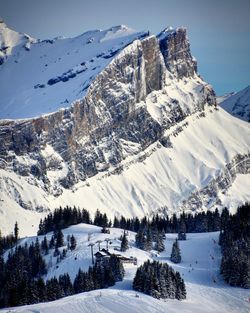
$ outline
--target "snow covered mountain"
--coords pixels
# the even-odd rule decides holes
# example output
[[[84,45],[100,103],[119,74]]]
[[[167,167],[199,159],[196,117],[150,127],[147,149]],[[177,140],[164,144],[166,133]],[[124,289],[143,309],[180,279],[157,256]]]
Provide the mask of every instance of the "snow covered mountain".
[[[124,230],[117,228],[110,228],[111,234],[102,234],[100,227],[84,224],[79,224],[63,230],[64,237],[73,234],[78,242],[75,250],[69,251],[63,260],[57,263],[57,257],[53,256],[53,249],[45,256],[48,267],[48,273],[43,279],[48,279],[68,272],[73,281],[80,267],[85,271],[91,266],[91,254],[88,243],[102,241],[101,248],[106,246],[104,239],[109,238],[112,244],[109,249],[111,253],[120,253],[127,257],[137,257],[138,265],[124,264],[125,272],[124,280],[107,289],[101,289],[78,294],[60,299],[55,301],[4,309],[0,312],[10,312],[23,313],[34,312],[53,313],[62,311],[66,313],[76,312],[115,313],[167,312],[174,313],[178,312],[207,313],[221,312],[226,313],[245,313],[249,311],[249,290],[228,286],[223,280],[220,274],[221,249],[218,243],[219,232],[188,234],[187,240],[179,242],[182,256],[182,262],[178,264],[171,263],[170,259],[172,244],[178,234],[166,234],[165,251],[160,254],[144,251],[135,247],[135,233],[128,232],[129,248],[125,253],[115,250],[120,247],[120,237]],[[137,267],[147,260],[157,260],[167,263],[176,270],[180,272],[185,281],[187,292],[187,299],[180,301],[171,299],[159,300],[145,294],[135,292],[132,288],[132,283]],[[20,245],[35,243],[36,236],[21,239]],[[50,240],[52,233],[48,233],[46,238]],[[98,246],[94,245],[94,253],[98,251]],[[39,241],[43,241],[43,236],[39,236]],[[87,240],[91,233],[90,241]],[[4,256],[7,257],[8,250]]]
[[[0,76],[1,94],[0,105],[1,109],[0,114],[0,118],[4,119],[23,118],[39,116],[42,114],[52,112],[64,107],[68,107],[74,100],[83,98],[90,83],[101,70],[111,61],[113,57],[127,45],[136,39],[145,36],[144,32],[138,33],[122,25],[118,26],[102,31],[99,30],[89,31],[77,37],[64,39],[58,38],[51,40],[35,40],[24,34],[20,34],[11,30],[2,22],[0,25],[0,54],[1,60]]]
[[[197,73],[197,64],[191,53],[185,28],[166,29],[157,36],[142,32],[137,33],[124,26],[117,26],[105,31],[91,31],[72,39],[60,39],[33,43],[28,51],[19,45],[14,50],[19,52],[8,55],[0,68],[1,108],[1,118],[26,118],[0,121],[0,227],[4,233],[13,229],[14,217],[27,234],[35,233],[40,219],[48,211],[60,205],[76,205],[94,211],[98,208],[109,215],[142,216],[164,211],[175,212],[182,210],[193,211],[227,205],[233,209],[240,203],[250,199],[248,187],[250,181],[249,134],[249,124],[239,120],[217,107],[214,91]]]
[[[242,90],[236,93],[234,93],[227,97],[220,103],[221,107],[230,113],[234,116],[239,118],[248,122],[250,122],[250,84],[249,86]]]

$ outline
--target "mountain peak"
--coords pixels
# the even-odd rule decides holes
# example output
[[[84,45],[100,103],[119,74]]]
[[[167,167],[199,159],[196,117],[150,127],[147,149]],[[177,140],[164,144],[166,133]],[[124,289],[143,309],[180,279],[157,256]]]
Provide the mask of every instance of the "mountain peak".
[[[187,31],[186,27],[183,27],[183,26],[175,28],[171,26],[168,26],[160,32],[157,36],[157,37],[159,40],[164,39],[164,38],[177,33],[182,33],[186,34],[186,29]]]
[[[32,43],[35,43],[37,40],[24,33],[18,32],[15,31],[8,27],[5,23],[1,17],[0,19],[0,65],[4,63],[5,61],[13,52],[18,46],[27,49],[25,50],[29,50]]]
[[[112,27],[108,29],[112,31],[124,30],[128,30],[131,29],[127,26],[123,24],[119,25],[113,26]]]

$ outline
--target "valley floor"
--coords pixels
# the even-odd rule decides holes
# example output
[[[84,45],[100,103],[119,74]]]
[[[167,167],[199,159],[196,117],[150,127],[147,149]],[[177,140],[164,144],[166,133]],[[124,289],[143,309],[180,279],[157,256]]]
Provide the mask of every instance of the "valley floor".
[[[187,290],[187,299],[183,301],[173,300],[158,300],[146,295],[132,291],[132,281],[137,267],[133,265],[125,265],[125,269],[126,273],[123,281],[108,289],[97,290],[72,296],[51,302],[0,310],[6,313],[10,312],[23,313],[29,312],[38,313],[53,313],[57,312],[68,313],[74,312],[75,313],[142,313],[175,313],[179,312],[188,313],[240,313],[249,312],[250,308],[249,295],[249,291],[244,289],[231,287],[225,284],[219,274],[219,268],[221,255],[218,243],[219,232],[209,233],[187,234],[187,240],[180,242],[182,261],[180,264],[173,264],[170,260],[170,255],[173,241],[176,237],[176,234],[167,234],[167,238],[165,242],[166,247],[166,251],[157,256],[157,254],[145,252],[134,247],[134,233],[129,232],[129,238],[130,248],[124,255],[137,257],[139,265],[149,258],[158,260],[162,262],[167,262],[180,272],[185,281]],[[64,235],[73,233],[77,238],[77,249],[69,254],[59,265],[57,269],[52,263],[48,273],[48,277],[57,276],[68,270],[72,279],[80,266],[85,270],[90,264],[90,252],[88,246],[87,236],[91,233],[91,241],[102,240],[108,236],[112,239],[111,252],[119,243],[118,239],[121,234],[122,230],[118,229],[111,229],[110,235],[100,233],[100,228],[96,226],[81,224],[64,229]],[[29,238],[23,239],[22,243],[29,242],[35,238]]]

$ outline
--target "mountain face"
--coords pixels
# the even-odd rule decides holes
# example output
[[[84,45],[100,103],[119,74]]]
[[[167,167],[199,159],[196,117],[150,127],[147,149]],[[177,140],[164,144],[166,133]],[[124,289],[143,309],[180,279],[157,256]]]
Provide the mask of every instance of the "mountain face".
[[[0,82],[4,82],[5,87],[1,105],[2,117],[33,117],[42,112],[48,114],[33,118],[0,121],[0,184],[1,198],[0,205],[1,223],[0,227],[5,233],[13,227],[13,215],[27,234],[36,231],[30,225],[35,225],[47,211],[61,205],[76,205],[93,211],[98,208],[110,215],[142,216],[159,212],[177,212],[184,209],[188,211],[207,209],[225,204],[236,207],[236,202],[230,203],[236,189],[239,203],[249,197],[248,191],[237,192],[240,182],[249,180],[249,125],[232,117],[217,106],[214,90],[197,73],[197,64],[191,53],[185,28],[166,29],[157,36],[135,32],[124,26],[117,26],[105,31],[91,31],[72,39],[58,39],[52,42],[37,42],[31,45],[30,51],[22,50],[16,55],[8,55],[0,68]],[[41,58],[46,48],[47,73],[42,71]],[[12,89],[10,79],[15,73],[17,77],[17,89]],[[53,65],[55,58],[64,60],[62,67]],[[54,102],[52,110],[61,108],[52,114],[48,107],[51,98]],[[71,105],[59,102],[66,97]],[[26,79],[26,73],[35,73]],[[79,52],[76,57],[75,53],[76,45]]]
[[[11,30],[2,22],[0,25],[0,58],[1,56],[0,75],[1,94],[0,105],[1,109],[0,118],[4,119],[27,118],[39,116],[45,113],[54,112],[61,108],[69,106],[74,100],[83,98],[86,93],[88,87],[99,72],[125,47],[137,38],[142,38],[146,36],[145,32],[137,32],[123,25],[114,27],[103,31],[96,30],[87,32],[75,38],[58,38],[51,40],[35,40],[24,34],[20,34]]]
[[[250,122],[250,86],[249,86],[244,89],[227,97],[226,98],[225,100],[220,103],[221,107],[227,111],[234,116],[239,118],[245,121]]]

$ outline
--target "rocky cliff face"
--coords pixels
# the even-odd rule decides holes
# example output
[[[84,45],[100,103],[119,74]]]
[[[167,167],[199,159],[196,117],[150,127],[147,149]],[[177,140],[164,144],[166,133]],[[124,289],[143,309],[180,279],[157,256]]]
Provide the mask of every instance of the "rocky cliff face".
[[[71,108],[62,110],[49,115],[34,119],[21,121],[3,122],[0,129],[1,133],[1,152],[0,150],[2,168],[11,167],[17,174],[26,176],[30,173],[44,183],[44,188],[49,190],[50,183],[46,175],[47,169],[50,165],[41,152],[49,143],[68,165],[68,175],[59,181],[63,187],[68,188],[78,181],[83,180],[120,163],[125,157],[122,147],[121,140],[134,142],[143,150],[157,140],[161,138],[164,130],[194,111],[203,109],[205,102],[215,106],[215,100],[213,90],[200,81],[202,100],[186,113],[178,102],[172,103],[167,116],[169,121],[164,126],[159,124],[149,113],[145,105],[138,105],[138,103],[144,103],[148,95],[154,91],[161,90],[168,81],[165,73],[170,69],[178,80],[184,77],[193,77],[195,73],[193,60],[190,53],[188,41],[186,37],[186,30],[177,28],[176,32],[166,33],[164,38],[159,41],[154,35],[144,39],[135,41],[121,52],[96,78],[89,88],[85,98],[74,103]],[[36,162],[32,165],[24,167],[15,157],[27,155]],[[178,49],[182,50],[178,54]]]
[[[135,40],[118,54],[92,81],[84,98],[73,103],[71,107],[34,119],[8,121],[4,120],[0,122],[0,164],[2,179],[0,187],[10,203],[13,199],[18,205],[26,209],[49,209],[66,201],[61,199],[70,192],[70,198],[73,199],[75,190],[81,181],[87,187],[90,179],[102,175],[120,174],[136,162],[143,162],[153,155],[159,147],[166,149],[166,156],[173,147],[173,139],[187,127],[186,119],[196,114],[201,118],[205,116],[204,110],[209,106],[212,113],[216,107],[216,101],[213,89],[198,76],[196,62],[191,55],[185,28],[179,28],[175,30],[166,30],[157,37],[151,36]],[[41,190],[43,200],[38,202],[36,195],[32,195],[34,202],[20,187],[21,181],[25,182],[25,189]],[[156,209],[162,205],[162,201],[149,198],[144,193],[143,198],[152,211],[152,205]],[[136,207],[144,208],[135,188],[131,185],[131,195],[136,199]],[[112,200],[120,191],[109,190],[105,205],[109,203],[112,208]],[[188,182],[189,189],[185,191],[185,200],[193,190],[192,184]],[[171,176],[171,165],[166,163],[167,177]],[[178,203],[184,198],[178,196]],[[208,166],[208,171],[216,173]],[[128,183],[130,179],[122,178]],[[21,180],[17,185],[16,179]],[[86,204],[83,198],[82,205]],[[200,179],[204,180],[203,174]],[[153,149],[149,148],[156,145]]]
[[[176,28],[178,29],[167,28],[159,34],[158,38],[160,43],[160,48],[164,58],[165,64],[168,70],[172,73],[176,74],[179,78],[188,77],[193,77],[197,71],[197,63],[195,59],[191,56],[189,41],[188,41],[185,28]]]
[[[250,154],[243,155],[237,154],[232,161],[228,163],[219,175],[215,178],[211,180],[207,186],[199,190],[192,193],[188,198],[184,200],[180,206],[184,211],[188,209],[189,210],[196,211],[201,209],[205,207],[213,207],[222,205],[221,196],[227,193],[227,192],[232,186],[238,174],[250,174]]]

